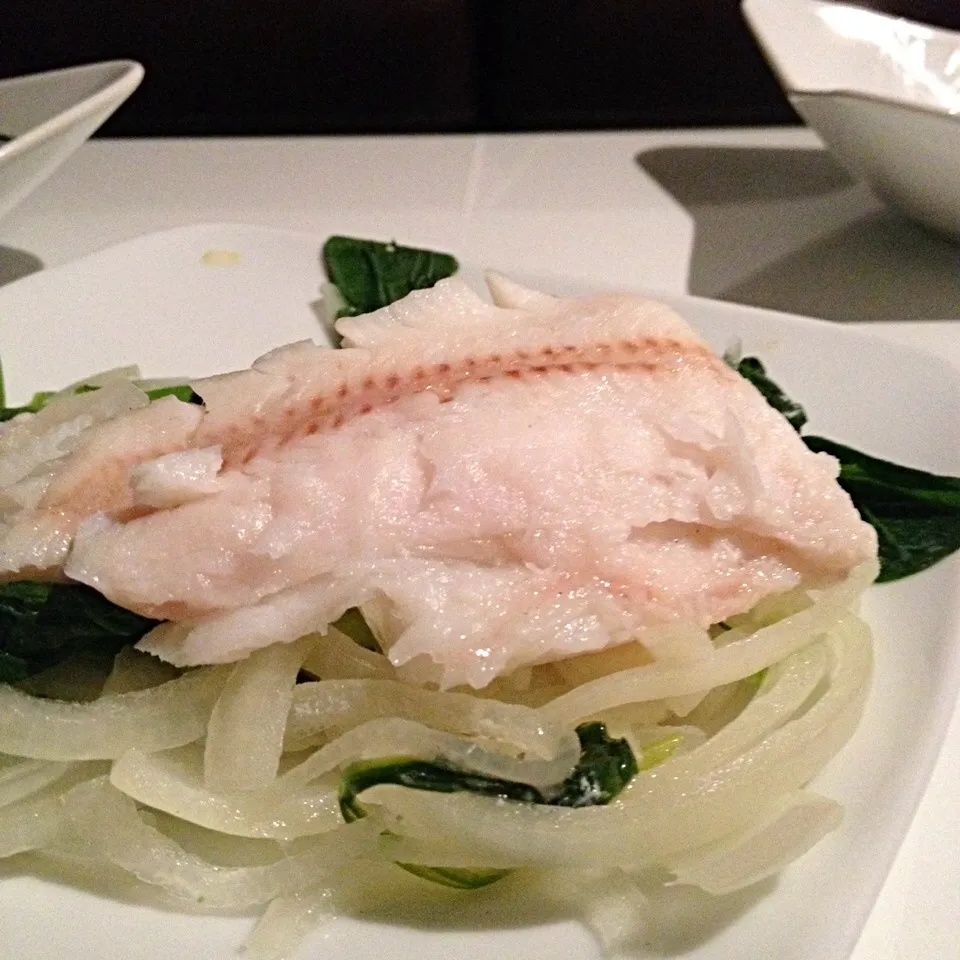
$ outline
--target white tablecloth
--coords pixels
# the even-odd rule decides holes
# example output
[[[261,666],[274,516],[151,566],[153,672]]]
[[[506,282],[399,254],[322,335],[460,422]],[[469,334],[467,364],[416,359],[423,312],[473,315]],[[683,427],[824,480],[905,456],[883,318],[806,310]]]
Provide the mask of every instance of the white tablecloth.
[[[32,197],[0,223],[0,284],[143,233],[190,223],[235,221],[315,232],[319,238],[335,232],[400,239],[454,251],[465,260],[523,273],[564,275],[617,285],[685,292],[865,325],[884,337],[925,347],[960,364],[960,310],[960,250],[887,211],[867,190],[842,172],[806,130],[772,130],[438,137],[99,141],[90,142]],[[943,960],[957,957],[960,940],[960,719],[958,712],[916,819],[853,956],[857,960]]]

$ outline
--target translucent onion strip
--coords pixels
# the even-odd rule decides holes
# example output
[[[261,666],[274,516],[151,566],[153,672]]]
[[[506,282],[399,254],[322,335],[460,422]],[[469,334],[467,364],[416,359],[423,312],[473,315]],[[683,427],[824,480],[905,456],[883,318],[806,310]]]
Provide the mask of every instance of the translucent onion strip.
[[[282,784],[258,790],[230,791],[214,791],[205,783],[203,773],[203,752],[198,744],[174,750],[148,754],[136,749],[130,750],[114,763],[110,775],[111,783],[119,790],[141,803],[200,826],[234,836],[274,839],[284,841],[333,829],[343,823],[337,799],[338,777],[329,784],[311,783],[305,786],[291,787]]]
[[[202,668],[157,687],[120,694],[108,695],[87,703],[52,701],[33,697],[9,686],[0,685],[0,752],[31,758],[57,761],[116,758],[134,746],[149,752],[183,745],[204,737],[210,711],[227,674],[223,668]]]
[[[396,669],[386,656],[366,649],[335,627],[331,627],[310,652],[303,663],[303,669],[317,677],[326,680],[354,678],[378,678],[393,679],[396,675]]]
[[[362,857],[378,857],[383,826],[369,817],[306,841],[295,854],[274,858],[258,866],[230,867],[214,864],[188,851],[143,819],[132,800],[113,788],[105,777],[75,787],[64,796],[62,826],[55,843],[45,849],[50,855],[96,863],[110,863],[176,896],[214,908],[242,909],[314,887],[343,864]],[[276,849],[267,843],[265,849]]]
[[[637,867],[660,862],[695,844],[708,843],[747,825],[756,809],[772,802],[776,796],[802,787],[834,756],[856,727],[867,691],[872,662],[869,634],[864,625],[851,616],[829,636],[835,659],[825,693],[801,715],[765,737],[746,752],[706,772],[672,776],[666,764],[638,775],[616,801],[608,806],[571,810],[551,807],[501,803],[474,796],[428,794],[391,786],[379,786],[365,793],[365,805],[380,804],[391,828],[415,836],[454,835],[472,855],[486,850],[498,862],[512,857],[516,864]]]
[[[286,750],[295,750],[316,742],[317,735],[331,728],[347,729],[374,719],[397,718],[414,721],[443,731],[490,740],[515,748],[516,752],[546,759],[556,756],[558,751],[569,746],[571,738],[570,727],[545,720],[539,711],[528,707],[461,693],[431,691],[394,680],[333,680],[299,684],[295,690],[285,741]]]
[[[38,791],[61,778],[70,768],[71,764],[28,759],[9,764],[4,764],[0,769],[0,808],[20,800]]]
[[[224,791],[251,790],[268,785],[275,778],[283,748],[284,734],[298,671],[309,650],[317,641],[314,635],[289,644],[276,644],[254,652],[247,658],[234,665],[211,714],[207,731],[204,765],[205,780],[210,789]]]
[[[62,813],[62,805],[58,797],[50,792],[44,792],[0,809],[0,858],[38,849],[50,843],[59,829]]]
[[[323,921],[334,917],[334,892],[332,886],[319,886],[288,896],[276,898],[270,903],[245,944],[245,956],[251,960],[288,960],[302,940]]]
[[[157,686],[177,678],[180,673],[178,669],[154,656],[137,650],[132,647],[124,647],[114,658],[113,668],[103,684],[102,693],[107,694],[125,693]]]
[[[98,761],[70,763],[72,764],[27,760],[14,765],[4,764],[0,772],[5,773],[15,766],[23,767],[23,777],[11,782],[32,787],[31,792],[0,807],[0,858],[44,847],[53,840],[61,826],[64,806],[63,797],[78,785],[104,775],[108,764]]]
[[[637,949],[643,945],[651,924],[652,912],[650,901],[636,880],[619,869],[554,869],[518,871],[504,885],[512,881],[523,884],[523,892],[517,886],[516,895],[560,904],[565,912],[580,919],[594,935],[605,957],[645,956],[646,952]]]
[[[777,798],[767,810],[757,811],[755,818],[748,828],[716,843],[687,853],[667,864],[676,877],[676,882],[695,885],[712,894],[721,895],[735,891],[773,875],[810,849],[825,836],[840,825],[843,815],[841,806],[834,801],[807,791],[796,791]]]
[[[623,703],[654,700],[699,693],[752,675],[804,647],[843,618],[850,606],[876,575],[876,564],[863,564],[841,583],[822,591],[811,591],[814,601],[811,606],[775,623],[752,632],[731,631],[728,640],[711,658],[691,664],[656,663],[628,670],[584,684],[544,705],[540,711],[546,718],[570,724]]]
[[[453,766],[489,776],[526,783],[541,788],[552,786],[562,781],[572,770],[580,756],[579,739],[572,732],[555,758],[550,760],[528,759],[519,760],[481,747],[478,743],[427,727],[422,724],[400,719],[372,720],[350,730],[280,777],[277,782],[282,786],[304,785],[344,764],[360,759],[411,757],[427,760],[443,759]]]
[[[696,749],[670,759],[657,770],[658,778],[704,774],[732,760],[790,719],[812,695],[827,672],[829,665],[829,655],[825,643],[817,643],[806,648],[770,668],[766,678],[744,710],[705,743]]]

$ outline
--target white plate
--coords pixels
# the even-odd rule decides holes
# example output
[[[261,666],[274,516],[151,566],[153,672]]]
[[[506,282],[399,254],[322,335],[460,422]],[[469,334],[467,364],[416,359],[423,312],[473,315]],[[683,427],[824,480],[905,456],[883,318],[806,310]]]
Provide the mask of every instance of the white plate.
[[[108,61],[0,80],[0,132],[11,140],[0,143],[0,217],[8,212],[46,179],[99,128],[139,85],[144,74],[143,66],[133,61]]]
[[[854,739],[818,781],[818,789],[846,804],[845,825],[776,881],[724,900],[680,893],[651,946],[652,956],[728,960],[839,960],[849,955],[927,782],[955,698],[960,671],[960,566],[955,559],[908,581],[870,591],[867,614],[876,632],[877,676],[864,721]],[[204,374],[248,364],[258,353],[287,340],[320,336],[314,306],[322,276],[318,259],[322,238],[238,225],[207,225],[148,236],[0,289],[0,346],[10,398],[20,402],[38,388],[54,387],[106,366],[137,362],[148,375]],[[842,327],[713,301],[671,297],[682,313],[720,349],[736,338],[767,361],[777,379],[808,407],[814,430],[880,455],[936,471],[958,473],[960,382],[954,369],[937,359]],[[75,960],[231,960],[252,924],[251,917],[201,916],[158,907],[134,885],[112,885],[113,900],[57,882],[54,876],[17,877],[18,861],[0,868],[0,907],[4,956],[35,960],[67,955]],[[339,920],[315,934],[302,954],[334,960],[523,957],[533,960],[595,960],[599,953],[586,931],[542,905],[517,899],[506,906],[493,888],[472,895],[436,892],[398,874],[398,888],[422,891],[406,908],[392,907],[373,920]],[[231,265],[207,265],[210,251],[231,252]],[[545,285],[564,293],[569,284],[546,280]]]

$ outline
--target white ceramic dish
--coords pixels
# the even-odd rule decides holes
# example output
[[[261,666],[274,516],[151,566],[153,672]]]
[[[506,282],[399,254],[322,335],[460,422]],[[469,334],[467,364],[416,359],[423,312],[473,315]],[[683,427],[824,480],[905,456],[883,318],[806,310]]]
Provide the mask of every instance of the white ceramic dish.
[[[960,565],[954,559],[908,581],[870,591],[866,613],[876,632],[876,679],[864,723],[847,748],[818,781],[818,789],[846,804],[845,825],[776,881],[734,897],[714,900],[677,891],[652,942],[650,956],[710,960],[773,958],[780,960],[841,960],[849,955],[925,788],[960,682]],[[149,375],[202,374],[248,364],[256,355],[285,340],[321,336],[315,309],[320,281],[320,237],[235,225],[206,225],[151,235],[48,272],[40,272],[0,291],[0,348],[10,399],[20,401],[39,388],[62,384],[100,368],[136,361]],[[952,367],[922,352],[898,347],[844,327],[716,302],[676,296],[669,298],[719,348],[738,338],[766,361],[787,390],[806,403],[815,430],[878,454],[940,472],[958,473],[960,378]],[[77,889],[51,875],[17,876],[23,861],[0,864],[0,901],[5,956],[36,960],[62,955],[78,960],[168,960],[173,942],[178,960],[232,960],[253,922],[250,917],[201,916],[158,905],[131,881],[95,891]],[[533,960],[598,960],[599,952],[587,932],[542,904],[497,898],[497,887],[467,895],[435,890],[398,872],[396,889],[385,893],[385,901],[416,892],[404,905],[387,905],[374,918],[338,920],[315,934],[300,956],[340,960],[523,957]],[[561,280],[522,278],[564,293],[575,288]],[[464,268],[469,279],[479,280],[479,270]]]
[[[108,61],[26,76],[0,80],[0,134],[11,139],[0,143],[0,216],[4,215],[54,172],[82,143],[86,141],[135,90],[143,77],[143,66],[131,61]]]
[[[742,11],[798,113],[815,130],[838,159],[899,210],[942,233],[960,239],[960,34],[847,4],[814,0],[743,0]]]

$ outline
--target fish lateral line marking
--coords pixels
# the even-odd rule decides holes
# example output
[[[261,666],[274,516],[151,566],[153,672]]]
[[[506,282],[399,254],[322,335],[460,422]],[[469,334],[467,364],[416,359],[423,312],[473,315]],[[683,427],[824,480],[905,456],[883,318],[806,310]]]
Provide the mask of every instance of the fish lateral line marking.
[[[457,361],[415,366],[406,377],[397,370],[378,378],[366,373],[355,387],[343,380],[333,391],[317,394],[294,405],[285,405],[274,417],[275,443],[259,442],[251,436],[256,430],[244,431],[238,427],[225,433],[222,439],[224,469],[249,463],[262,450],[275,450],[322,432],[341,428],[347,421],[407,397],[429,392],[435,394],[441,403],[450,402],[460,384],[473,383],[485,384],[498,379],[520,380],[529,375],[590,373],[604,367],[621,372],[637,371],[649,374],[661,370],[677,370],[690,361],[704,363],[723,377],[729,372],[721,360],[707,348],[700,345],[648,337],[576,346],[568,343],[558,347],[548,346],[535,351],[518,350],[512,354],[493,353],[483,356],[469,355]],[[256,428],[269,427],[261,413],[249,423]],[[574,353],[581,355],[571,362]]]

